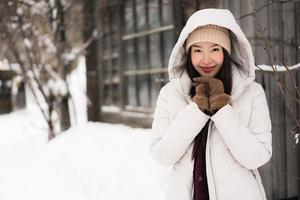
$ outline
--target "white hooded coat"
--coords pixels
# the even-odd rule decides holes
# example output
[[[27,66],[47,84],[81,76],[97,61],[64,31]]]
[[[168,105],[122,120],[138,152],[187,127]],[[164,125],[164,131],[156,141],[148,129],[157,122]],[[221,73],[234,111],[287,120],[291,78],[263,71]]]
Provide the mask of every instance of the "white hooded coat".
[[[264,90],[258,83],[254,82],[255,72],[254,57],[249,43],[230,11],[221,9],[204,9],[195,13],[190,17],[182,31],[172,51],[169,62],[169,73],[170,81],[161,90],[157,102],[152,126],[153,136],[153,141],[150,147],[150,151],[154,159],[164,165],[173,167],[166,199],[171,200],[193,200],[193,170],[194,164],[191,158],[194,139],[210,118],[206,150],[206,169],[210,200],[262,200],[267,198],[259,175],[258,168],[270,160],[272,149],[271,123]],[[233,84],[231,96],[232,105],[226,105],[211,117],[203,113],[192,100],[189,94],[191,86],[191,81],[185,69],[186,55],[184,47],[184,43],[189,34],[196,28],[208,24],[215,24],[229,29],[232,45],[232,52],[230,56],[248,70],[239,70],[233,64]]]

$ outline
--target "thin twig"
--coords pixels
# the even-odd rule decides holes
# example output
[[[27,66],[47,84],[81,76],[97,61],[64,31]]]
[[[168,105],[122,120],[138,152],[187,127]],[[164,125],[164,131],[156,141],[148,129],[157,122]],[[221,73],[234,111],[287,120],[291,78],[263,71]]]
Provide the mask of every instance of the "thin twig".
[[[255,8],[253,0],[251,0],[251,3],[253,7],[253,11],[251,14],[254,18],[257,25],[258,31],[261,36],[264,46],[264,48],[267,54],[268,60],[270,61],[272,69],[274,73],[275,80],[277,81],[280,92],[280,93],[284,99],[288,110],[297,126],[298,127],[300,127],[300,123],[297,118],[296,115],[291,107],[290,103],[286,102],[288,98],[286,94],[291,94],[291,93],[285,86],[284,88],[284,84],[280,81],[278,72],[275,64],[277,59],[274,55],[269,40],[266,39],[265,33],[265,29],[263,28],[258,20],[256,15],[257,11]],[[280,1],[281,4],[282,3],[291,2],[293,1],[289,1],[285,0],[287,1]],[[293,82],[293,85],[296,86],[296,84],[292,78]],[[290,73],[288,77],[292,77]],[[299,94],[298,90],[297,92],[297,96]],[[298,100],[295,102],[299,102],[299,98]],[[287,68],[288,72],[290,71]],[[271,1],[274,3],[275,1]],[[276,1],[276,2],[280,2],[278,1]],[[288,93],[286,92],[287,90],[288,92]]]
[[[269,6],[274,3],[279,3],[281,4],[295,2],[299,2],[300,0],[271,0],[269,1],[265,4],[249,13],[248,13],[237,18],[235,19],[240,20],[247,17],[256,15],[259,12],[265,8]],[[253,3],[252,3],[253,5],[255,4]]]

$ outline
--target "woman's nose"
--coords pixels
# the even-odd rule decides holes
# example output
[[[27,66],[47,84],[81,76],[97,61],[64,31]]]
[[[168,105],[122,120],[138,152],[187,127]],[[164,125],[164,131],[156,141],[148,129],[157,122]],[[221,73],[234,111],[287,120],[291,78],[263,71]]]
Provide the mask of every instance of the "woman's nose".
[[[205,64],[209,64],[211,62],[211,58],[209,54],[204,54],[202,59],[202,63]]]

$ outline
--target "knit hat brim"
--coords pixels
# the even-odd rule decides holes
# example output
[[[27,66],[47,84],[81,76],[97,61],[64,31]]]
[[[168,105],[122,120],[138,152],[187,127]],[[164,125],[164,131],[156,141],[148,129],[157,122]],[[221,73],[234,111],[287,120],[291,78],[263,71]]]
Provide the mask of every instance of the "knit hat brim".
[[[231,45],[229,33],[228,29],[225,28],[220,26],[210,24],[210,25],[201,26],[196,29],[191,33],[189,35],[186,41],[186,52],[188,52],[189,48],[194,44],[200,42],[212,42],[217,44],[223,47],[228,53],[230,56],[231,50]]]

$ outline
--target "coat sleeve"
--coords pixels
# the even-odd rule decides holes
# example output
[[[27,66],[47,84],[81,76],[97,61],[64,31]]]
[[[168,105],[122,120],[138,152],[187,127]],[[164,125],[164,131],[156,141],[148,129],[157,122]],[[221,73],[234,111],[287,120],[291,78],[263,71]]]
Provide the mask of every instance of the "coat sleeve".
[[[221,109],[213,116],[211,118],[219,132],[224,141],[228,147],[233,156],[240,164],[249,169],[256,169],[264,164],[270,160],[272,153],[272,146],[271,123],[269,112],[265,95],[264,91],[261,86],[258,88],[259,92],[253,99],[252,103],[252,107],[249,124],[247,125],[242,122],[238,114],[230,105],[226,105]]]
[[[152,125],[152,135],[153,139],[150,148],[150,152],[153,158],[162,165],[169,166],[174,164],[181,159],[193,141],[196,136],[208,121],[209,117],[202,112],[200,110],[194,102],[187,104],[178,114],[172,121],[169,117],[169,99],[166,86],[160,92],[157,102]]]

